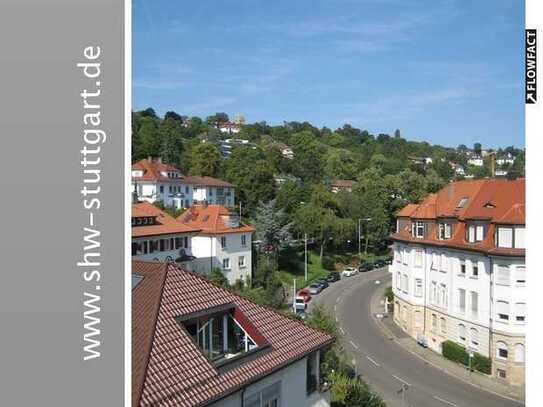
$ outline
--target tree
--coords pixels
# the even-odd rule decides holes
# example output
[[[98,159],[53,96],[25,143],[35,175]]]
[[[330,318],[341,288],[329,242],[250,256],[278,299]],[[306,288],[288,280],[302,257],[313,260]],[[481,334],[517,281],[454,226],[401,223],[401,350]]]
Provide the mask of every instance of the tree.
[[[208,277],[211,281],[220,286],[225,287],[229,287],[228,279],[226,277],[223,273],[219,268],[214,268],[211,272]]]
[[[396,129],[394,133],[394,138],[397,139],[401,138],[401,134],[399,129]]]
[[[182,116],[177,113],[173,111],[169,111],[165,113],[164,120],[172,119],[181,123],[183,122]]]
[[[482,148],[481,143],[477,143],[479,142],[475,143],[474,144],[473,149],[475,154],[479,156],[481,156],[482,152]]]
[[[207,123],[217,128],[218,129],[221,125],[226,123],[229,122],[229,115],[223,112],[218,112],[213,115],[208,117],[206,120]]]
[[[304,188],[294,181],[288,180],[280,186],[276,196],[276,200],[277,206],[283,210],[288,216],[292,215],[306,198],[307,192],[305,188]]]
[[[190,151],[189,164],[190,172],[192,175],[207,176],[216,176],[219,170],[221,163],[221,156],[219,150],[213,145],[209,143],[199,143]]]
[[[138,143],[134,159],[138,159],[145,158],[149,156],[159,156],[160,152],[160,140],[157,122],[155,119],[149,116],[143,116],[141,119],[137,135]]]
[[[164,162],[176,165],[179,165],[181,161],[181,155],[183,150],[182,131],[181,123],[172,117],[169,117],[161,122],[158,129],[161,142],[160,149],[160,155]]]
[[[316,138],[314,134],[306,130],[295,134],[292,137],[292,145],[294,154],[296,158],[294,164],[294,173],[301,178],[305,182],[314,182],[319,181],[322,177],[323,170],[322,165],[323,159],[325,152],[324,147]]]
[[[256,238],[261,241],[263,245],[269,246],[273,246],[275,252],[277,251],[281,242],[284,241],[289,240],[291,236],[290,232],[291,224],[287,222],[287,219],[284,212],[277,207],[275,199],[265,203],[259,203],[256,209],[255,218]]]

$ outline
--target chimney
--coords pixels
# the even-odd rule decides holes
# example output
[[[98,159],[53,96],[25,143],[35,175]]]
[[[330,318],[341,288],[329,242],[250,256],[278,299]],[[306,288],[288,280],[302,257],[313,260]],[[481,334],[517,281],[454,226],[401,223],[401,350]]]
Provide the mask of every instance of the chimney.
[[[147,158],[147,161],[150,163],[153,161],[152,158],[153,157],[149,155]]]

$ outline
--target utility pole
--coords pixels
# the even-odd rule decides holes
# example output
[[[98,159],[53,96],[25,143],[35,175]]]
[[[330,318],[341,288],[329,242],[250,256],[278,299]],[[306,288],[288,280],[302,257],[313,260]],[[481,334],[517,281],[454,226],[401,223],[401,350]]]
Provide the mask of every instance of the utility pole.
[[[308,277],[308,262],[307,243],[307,233],[305,233],[304,237],[305,255],[304,267],[305,275],[305,283],[307,283]]]
[[[358,252],[360,258],[361,256],[361,220],[359,217],[358,222]]]
[[[296,314],[296,282],[296,278],[293,279],[294,284],[293,299],[293,312]]]

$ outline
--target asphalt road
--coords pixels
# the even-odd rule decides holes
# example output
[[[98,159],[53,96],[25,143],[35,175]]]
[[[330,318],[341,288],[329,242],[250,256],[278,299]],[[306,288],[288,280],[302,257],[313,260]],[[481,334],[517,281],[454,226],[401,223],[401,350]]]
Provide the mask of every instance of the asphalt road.
[[[399,345],[385,336],[370,313],[370,301],[373,293],[379,287],[375,280],[379,280],[381,284],[390,281],[390,274],[383,270],[359,274],[334,283],[311,300],[309,309],[319,303],[336,318],[346,351],[355,361],[357,373],[383,397],[389,407],[520,407],[524,404],[503,398],[470,385],[441,371],[408,352]],[[400,389],[406,384],[409,388],[402,394],[405,398],[403,405]]]

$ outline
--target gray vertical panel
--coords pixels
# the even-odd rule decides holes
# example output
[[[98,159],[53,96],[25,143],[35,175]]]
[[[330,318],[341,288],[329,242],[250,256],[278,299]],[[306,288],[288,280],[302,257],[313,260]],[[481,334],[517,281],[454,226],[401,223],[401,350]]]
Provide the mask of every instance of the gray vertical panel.
[[[0,406],[119,406],[123,404],[124,384],[123,362],[123,301],[123,219],[124,215],[123,142],[123,0],[56,0],[2,0],[0,7],[0,208],[1,217],[0,236]],[[90,45],[102,46],[102,127],[109,135],[102,152],[102,209],[96,213],[97,225],[102,231],[101,332],[101,358],[83,362],[83,291],[92,287],[84,281],[76,264],[82,253],[82,228],[89,216],[82,208],[82,175],[80,150],[83,146],[82,102],[79,93],[90,85],[75,64],[83,58],[83,47]]]

